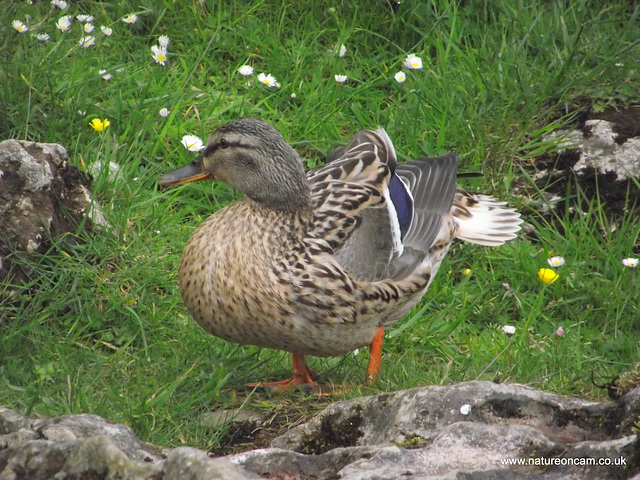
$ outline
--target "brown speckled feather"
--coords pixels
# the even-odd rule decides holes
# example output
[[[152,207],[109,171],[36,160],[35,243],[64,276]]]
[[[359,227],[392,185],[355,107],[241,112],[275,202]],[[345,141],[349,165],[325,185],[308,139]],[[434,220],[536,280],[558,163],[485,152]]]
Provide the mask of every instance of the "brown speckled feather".
[[[330,163],[305,175],[299,157],[272,126],[253,120],[242,120],[223,126],[210,138],[204,154],[190,166],[163,177],[159,183],[172,184],[198,166],[205,176],[222,179],[245,193],[246,197],[213,214],[197,229],[186,246],[179,269],[180,289],[188,310],[206,331],[226,340],[284,350],[300,355],[333,356],[370,344],[379,326],[392,324],[411,310],[424,294],[455,236],[471,241],[499,244],[514,236],[520,222],[518,214],[488,196],[472,196],[454,188],[457,156],[418,160],[397,166],[394,148],[383,129],[359,132],[347,146],[336,152]],[[397,167],[400,181],[415,199],[411,223],[400,235],[388,186]],[[490,220],[491,228],[478,228],[477,211],[483,224]],[[378,264],[373,267],[356,263],[364,258]],[[407,244],[398,251],[399,234]]]

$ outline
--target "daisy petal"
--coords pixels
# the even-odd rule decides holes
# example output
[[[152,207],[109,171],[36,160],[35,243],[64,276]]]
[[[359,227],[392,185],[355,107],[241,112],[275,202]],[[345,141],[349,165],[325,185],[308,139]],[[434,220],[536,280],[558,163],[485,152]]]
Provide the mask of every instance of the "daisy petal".
[[[504,325],[502,328],[503,332],[509,335],[511,335],[515,333],[516,329],[514,326],[508,325]]]
[[[411,69],[422,69],[423,67],[422,59],[414,54],[409,54],[405,59],[403,62],[403,66],[406,68]]]
[[[186,135],[182,137],[181,143],[190,151],[195,152],[203,150],[205,147],[202,140],[198,137],[194,135]]]
[[[565,261],[563,257],[559,256],[554,256],[548,259],[547,258],[547,262],[551,267],[556,268],[564,265]]]

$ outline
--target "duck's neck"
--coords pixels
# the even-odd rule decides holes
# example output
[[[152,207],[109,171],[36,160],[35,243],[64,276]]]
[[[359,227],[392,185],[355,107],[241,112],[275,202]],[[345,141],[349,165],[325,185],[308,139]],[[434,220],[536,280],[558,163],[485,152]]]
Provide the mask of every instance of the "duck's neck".
[[[243,189],[246,195],[255,202],[275,210],[290,212],[304,212],[312,209],[311,188],[301,163],[298,159],[296,162],[291,162],[287,167],[270,173],[267,177],[261,179],[260,184],[250,185]]]
[[[311,194],[310,189],[305,179],[304,189],[301,184],[300,188],[275,188],[252,195],[248,195],[254,202],[278,211],[294,212],[311,210]]]
[[[254,208],[260,211],[281,214],[283,218],[288,218],[304,220],[313,218],[313,209],[311,203],[311,196],[309,191],[306,199],[298,196],[287,199],[282,198],[274,199],[266,199],[264,198],[258,199],[247,196],[248,200]]]
[[[266,220],[267,224],[273,226],[266,229],[270,231],[277,231],[281,242],[288,239],[295,243],[299,243],[301,237],[305,236],[309,230],[313,227],[314,215],[314,211],[310,204],[304,206],[300,204],[299,200],[295,202],[296,208],[278,208],[263,201],[259,202],[247,196],[247,201],[256,216],[255,221],[260,222]]]

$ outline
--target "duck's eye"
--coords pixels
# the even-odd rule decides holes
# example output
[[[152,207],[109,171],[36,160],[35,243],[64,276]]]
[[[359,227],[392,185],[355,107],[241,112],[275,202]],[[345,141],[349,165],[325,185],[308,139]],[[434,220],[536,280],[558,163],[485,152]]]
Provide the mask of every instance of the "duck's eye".
[[[218,148],[223,149],[230,147],[230,144],[227,139],[223,138],[221,138],[218,143]]]

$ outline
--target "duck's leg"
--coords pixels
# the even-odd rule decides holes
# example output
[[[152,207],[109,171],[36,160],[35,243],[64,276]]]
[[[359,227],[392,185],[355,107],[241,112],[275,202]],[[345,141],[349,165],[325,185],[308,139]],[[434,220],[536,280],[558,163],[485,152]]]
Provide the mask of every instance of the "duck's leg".
[[[382,344],[383,346],[384,326],[379,326],[371,343],[370,348],[369,359],[366,374],[366,381],[369,383],[373,382],[378,376],[381,366]]]
[[[268,387],[276,392],[286,392],[298,386],[307,387],[313,389],[317,388],[319,385],[315,380],[318,376],[306,363],[304,355],[292,353],[293,375],[291,378],[279,381],[269,382],[248,383],[249,388],[259,386],[264,387]]]

